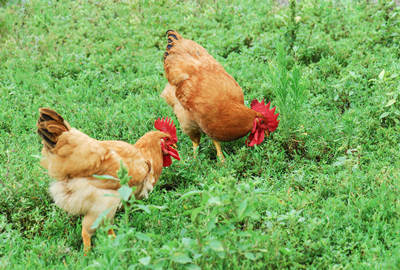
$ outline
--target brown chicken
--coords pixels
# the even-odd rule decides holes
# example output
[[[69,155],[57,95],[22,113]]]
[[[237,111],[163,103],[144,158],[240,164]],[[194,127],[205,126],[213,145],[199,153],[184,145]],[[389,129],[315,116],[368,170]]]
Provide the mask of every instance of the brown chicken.
[[[275,131],[279,122],[277,118],[279,114],[275,114],[275,107],[270,110],[270,103],[266,104],[255,100],[251,101],[251,108],[245,107],[243,91],[234,78],[227,73],[224,69],[202,46],[191,40],[185,39],[174,30],[167,31],[168,43],[164,57],[164,68],[168,82],[161,95],[174,110],[182,129],[192,140],[194,153],[199,145],[201,134],[204,133],[212,139],[217,151],[217,155],[222,161],[224,160],[219,141],[231,141],[242,137],[250,132],[250,137],[245,141],[248,146],[260,144],[269,133]]]
[[[148,196],[161,175],[162,167],[170,166],[172,162],[171,157],[180,160],[179,154],[175,148],[177,140],[176,131],[173,122],[167,119],[155,120],[155,128],[160,131],[149,131],[133,145],[122,141],[102,141],[96,140],[72,127],[57,113],[51,109],[39,108],[40,115],[37,125],[39,134],[42,138],[42,166],[48,170],[48,174],[57,180],[50,185],[50,193],[57,206],[74,215],[83,215],[82,226],[82,236],[85,253],[91,248],[91,237],[95,230],[90,227],[101,213],[108,210],[107,218],[112,219],[121,202],[118,192],[120,182],[112,179],[98,179],[92,175],[109,175],[117,178],[117,171],[119,170],[121,160],[128,171],[130,177],[129,186],[137,186],[135,193],[136,198],[140,199]],[[115,235],[111,229],[108,234]],[[104,196],[111,193],[116,196]]]

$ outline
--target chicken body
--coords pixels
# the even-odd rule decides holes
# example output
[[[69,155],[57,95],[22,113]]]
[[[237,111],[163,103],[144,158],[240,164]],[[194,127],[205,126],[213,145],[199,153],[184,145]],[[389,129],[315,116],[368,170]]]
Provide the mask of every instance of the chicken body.
[[[59,115],[55,111],[41,108],[40,113],[40,118],[38,122],[38,133],[43,139],[42,159],[41,165],[48,170],[48,174],[58,181],[51,184],[49,191],[57,206],[74,215],[83,215],[82,228],[82,236],[85,252],[89,250],[91,245],[91,237],[95,230],[90,227],[101,213],[108,210],[107,218],[112,219],[120,203],[118,192],[120,185],[119,181],[108,179],[98,179],[92,175],[109,175],[117,178],[117,171],[119,170],[121,161],[127,167],[130,178],[129,186],[137,186],[135,193],[136,199],[146,198],[153,188],[161,174],[163,165],[163,154],[162,142],[172,136],[162,131],[151,131],[142,136],[134,145],[121,141],[98,141],[73,128]],[[112,194],[117,196],[104,196],[107,194]],[[115,234],[111,230],[109,234]]]
[[[233,77],[229,75],[221,65],[201,46],[194,41],[185,39],[176,32],[171,30],[168,33],[168,43],[167,50],[164,56],[164,68],[168,82],[161,95],[174,110],[183,130],[191,139],[195,150],[198,145],[202,132],[212,138],[217,148],[217,156],[224,159],[218,141],[231,141],[243,137],[251,131],[257,117],[262,118],[262,114],[245,106],[243,91]]]
[[[47,169],[50,176],[60,181],[68,181],[75,178],[86,177],[89,181],[88,183],[98,188],[105,189],[112,189],[117,190],[120,186],[119,181],[107,179],[99,179],[92,176],[95,175],[109,175],[117,178],[117,173],[120,167],[121,160],[128,170],[128,173],[131,178],[129,182],[129,186],[137,186],[135,196],[139,198],[147,197],[161,174],[162,168],[162,153],[160,141],[163,137],[168,137],[169,135],[163,132],[157,131],[148,132],[133,145],[122,141],[98,141],[73,128],[59,136],[56,147],[50,150],[45,145],[42,150],[42,154],[43,158],[41,164]]]

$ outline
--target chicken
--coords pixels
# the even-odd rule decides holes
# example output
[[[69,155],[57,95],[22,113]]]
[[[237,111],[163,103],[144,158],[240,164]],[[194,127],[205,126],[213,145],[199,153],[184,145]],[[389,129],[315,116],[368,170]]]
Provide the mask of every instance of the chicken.
[[[168,42],[164,56],[164,68],[168,82],[161,95],[173,109],[184,132],[192,139],[194,155],[199,145],[201,134],[204,133],[211,138],[216,148],[218,156],[223,162],[224,158],[219,141],[231,141],[242,137],[251,132],[245,144],[252,146],[260,144],[271,132],[275,131],[279,123],[277,119],[279,114],[275,114],[275,107],[270,110],[270,103],[259,102],[255,99],[251,103],[251,108],[245,107],[243,91],[234,78],[227,73],[224,69],[202,46],[191,40],[185,39],[175,31],[167,30]]]
[[[105,211],[109,211],[106,217],[112,220],[121,202],[117,191],[120,187],[120,182],[112,179],[98,179],[92,175],[109,175],[117,178],[117,171],[119,170],[121,161],[128,170],[128,174],[132,178],[128,181],[129,186],[137,186],[134,196],[138,199],[147,197],[160,177],[163,167],[170,166],[172,162],[171,157],[180,160],[179,154],[175,148],[177,140],[176,131],[173,122],[166,119],[157,119],[154,127],[160,131],[149,131],[133,145],[122,141],[102,141],[96,140],[72,127],[57,113],[51,109],[39,108],[40,116],[37,124],[38,132],[43,142],[41,165],[48,170],[49,175],[57,180],[51,184],[49,191],[57,206],[74,215],[83,215],[82,226],[82,236],[85,253],[91,248],[91,237],[95,230],[90,227],[98,216]],[[111,229],[108,234],[115,235]],[[104,196],[110,194],[116,196]]]

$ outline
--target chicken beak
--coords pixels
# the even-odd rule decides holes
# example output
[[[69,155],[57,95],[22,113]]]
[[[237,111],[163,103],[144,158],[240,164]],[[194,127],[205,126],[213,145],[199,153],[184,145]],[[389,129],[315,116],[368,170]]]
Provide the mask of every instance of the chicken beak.
[[[173,143],[175,144],[170,145],[175,149],[177,149],[177,147],[178,149],[177,144]]]
[[[268,137],[269,137],[270,133],[268,130],[265,130],[265,136]]]

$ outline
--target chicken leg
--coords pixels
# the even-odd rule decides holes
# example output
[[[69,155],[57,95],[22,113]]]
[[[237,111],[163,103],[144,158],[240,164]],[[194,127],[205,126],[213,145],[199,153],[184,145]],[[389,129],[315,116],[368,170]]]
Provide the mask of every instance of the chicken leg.
[[[194,158],[196,158],[198,153],[198,149],[200,141],[201,136],[200,132],[199,132],[195,130],[191,130],[188,133],[193,145],[193,154]]]
[[[197,150],[199,146],[199,143],[194,141],[192,141],[193,147],[193,154],[195,159],[197,156]]]
[[[224,162],[225,161],[224,156],[222,152],[221,147],[219,142],[215,140],[212,140],[214,145],[215,145],[217,153],[217,157],[219,158],[221,162]]]
[[[84,248],[84,252],[85,256],[90,251],[91,247],[91,237],[94,231],[91,227],[95,220],[96,220],[96,216],[94,215],[89,214],[85,215],[82,221],[82,236]]]

